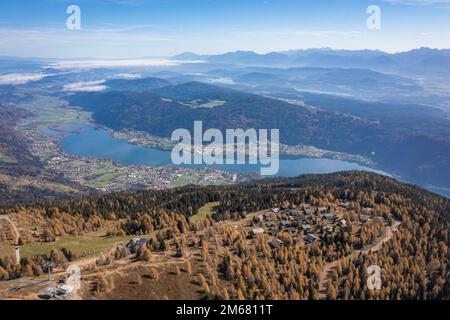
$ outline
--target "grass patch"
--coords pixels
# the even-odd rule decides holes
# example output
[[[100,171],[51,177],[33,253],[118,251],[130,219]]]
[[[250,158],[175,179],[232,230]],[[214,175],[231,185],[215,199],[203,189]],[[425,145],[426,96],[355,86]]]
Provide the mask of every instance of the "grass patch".
[[[8,164],[15,164],[17,163],[17,159],[16,161],[15,159],[8,156],[7,155],[0,152],[0,162],[2,162]]]
[[[92,185],[99,187],[106,184],[112,183],[114,180],[114,179],[118,177],[118,174],[114,172],[108,172],[103,174],[91,176],[86,177],[86,179],[92,183]]]
[[[197,107],[200,108],[206,108],[211,109],[224,105],[226,102],[227,101],[219,100],[212,100],[199,106]]]
[[[49,181],[44,180],[36,183],[30,183],[30,184],[38,189],[45,190],[51,190],[56,192],[67,193],[79,193],[79,191],[66,185],[58,183],[54,183],[50,181]]]
[[[21,247],[21,254],[23,257],[27,257],[43,255],[49,255],[52,250],[65,248],[71,251],[75,254],[82,257],[97,255],[114,247],[114,245],[120,242],[126,242],[136,237],[145,238],[152,238],[152,234],[141,236],[106,237],[105,233],[95,233],[81,236],[68,236],[59,238],[55,243],[40,243],[26,244]]]
[[[180,187],[187,185],[196,184],[194,183],[198,182],[199,177],[195,175],[191,175],[189,176],[183,176],[175,180],[170,183],[169,187],[173,188]]]
[[[198,210],[198,213],[191,217],[190,219],[193,221],[198,221],[206,218],[211,215],[215,212],[216,207],[220,205],[220,202],[212,202],[207,204]]]
[[[206,101],[201,99],[195,99],[197,100],[187,101],[181,102],[181,104],[194,109],[200,108],[204,108],[211,109],[224,105],[227,101],[219,100],[210,100]]]
[[[19,104],[19,106],[33,113],[35,116],[27,120],[26,123],[35,127],[41,132],[47,131],[49,127],[57,124],[60,129],[70,125],[79,125],[88,124],[91,118],[91,113],[75,108],[68,106],[66,102],[54,97],[35,95],[33,101]]]
[[[106,184],[112,183],[119,175],[119,174],[116,168],[111,164],[107,164],[107,165],[97,168],[90,174],[84,177],[89,184],[90,186],[95,187],[93,188],[101,187]]]

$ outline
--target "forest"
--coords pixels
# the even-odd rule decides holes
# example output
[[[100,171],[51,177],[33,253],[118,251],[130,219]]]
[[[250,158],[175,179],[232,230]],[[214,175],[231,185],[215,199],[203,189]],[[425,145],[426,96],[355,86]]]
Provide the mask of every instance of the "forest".
[[[186,187],[169,190],[113,194],[66,201],[3,208],[1,212],[20,222],[23,228],[40,232],[21,232],[21,242],[49,241],[66,234],[81,234],[107,228],[111,234],[143,235],[155,232],[148,244],[135,253],[139,259],[147,259],[161,250],[172,250],[181,256],[186,249],[197,248],[201,251],[203,272],[197,274],[204,297],[208,299],[439,299],[449,298],[450,274],[448,267],[450,256],[449,200],[411,185],[405,185],[387,177],[360,171],[325,175],[310,175],[289,179],[264,180],[257,183],[225,187]],[[372,217],[382,219],[390,224],[397,220],[400,228],[379,250],[367,252],[361,249],[375,241],[381,234],[380,225],[375,223],[362,228],[357,237],[352,232],[352,223],[333,237],[308,245],[296,241],[288,234],[279,234],[284,246],[275,249],[270,247],[268,235],[261,235],[250,240],[247,230],[233,228],[229,222],[257,225],[246,221],[251,213],[274,208],[291,209],[302,203],[332,208],[343,200],[351,204],[351,213],[345,216],[351,222],[366,208],[370,208]],[[14,265],[12,257],[0,261],[0,278],[8,279],[28,274],[43,273],[42,261],[51,258],[62,263],[75,259],[71,252],[54,250],[53,257],[40,257],[22,259],[21,265]],[[365,284],[368,277],[367,266],[378,264],[382,268],[383,289],[375,291],[369,290]],[[211,217],[199,221],[192,219],[201,207],[212,202],[219,203]],[[324,286],[323,272],[329,262],[336,265]],[[118,251],[113,255],[120,259],[124,254]]]

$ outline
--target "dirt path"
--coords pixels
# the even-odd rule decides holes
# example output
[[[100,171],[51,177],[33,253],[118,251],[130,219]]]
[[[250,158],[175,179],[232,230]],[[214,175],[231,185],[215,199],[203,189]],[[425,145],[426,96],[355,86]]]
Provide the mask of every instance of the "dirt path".
[[[15,242],[16,243],[18,243],[20,236],[19,230],[18,229],[15,223],[12,221],[8,215],[0,215],[0,220],[5,220],[12,226],[16,237]]]
[[[383,246],[383,244],[390,240],[394,234],[398,229],[398,227],[401,223],[398,221],[394,221],[392,226],[385,227],[385,231],[383,236],[375,241],[375,243],[369,247],[363,250],[356,250],[350,255],[344,258],[350,260],[357,257],[360,253],[365,254],[372,252],[376,252],[380,250]],[[329,263],[325,265],[324,269],[320,275],[319,280],[320,285],[319,288],[319,299],[326,299],[327,284],[330,274],[337,266],[340,259]]]
[[[169,267],[175,265],[182,265],[194,258],[196,249],[192,251],[186,251],[184,256],[180,258],[176,258],[173,256],[176,252],[166,252],[154,255],[151,261],[147,262],[140,261],[136,261],[132,258],[128,257],[120,260],[114,261],[113,265],[107,266],[106,268],[102,268],[96,271],[89,272],[84,274],[85,282],[81,289],[71,293],[67,300],[81,300],[92,279],[101,274],[104,276],[109,277],[117,276],[122,277],[127,271],[139,268],[155,268],[159,277],[163,271],[162,269],[166,270]],[[71,264],[80,267],[88,267],[91,265],[95,265],[96,258],[91,258]]]

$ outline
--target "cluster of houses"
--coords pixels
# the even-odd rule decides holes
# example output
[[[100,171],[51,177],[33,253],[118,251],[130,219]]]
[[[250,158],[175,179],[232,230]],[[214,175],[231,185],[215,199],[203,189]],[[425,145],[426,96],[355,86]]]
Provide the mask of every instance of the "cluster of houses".
[[[346,228],[350,222],[343,217],[345,212],[350,210],[350,203],[346,202],[340,202],[337,210],[330,207],[318,206],[318,207],[303,203],[292,209],[285,210],[278,208],[274,208],[253,218],[253,221],[249,236],[254,237],[261,234],[268,234],[274,238],[269,243],[270,247],[274,249],[278,248],[284,245],[283,241],[279,239],[281,233],[287,232],[292,236],[294,241],[298,242],[303,240],[306,243],[315,243],[322,240],[328,234],[334,235],[339,229]],[[133,238],[127,243],[126,247],[127,253],[135,252],[141,247],[149,243],[149,240],[144,238]],[[361,226],[371,221],[369,214],[371,209],[365,208],[367,214],[362,214],[358,215]]]
[[[292,209],[287,210],[283,210],[279,208],[274,208],[261,215],[255,217],[253,223],[254,226],[250,232],[250,236],[254,236],[266,233],[276,238],[268,243],[274,249],[283,246],[283,241],[277,238],[282,233],[287,232],[292,235],[295,241],[299,241],[304,240],[305,243],[314,243],[320,241],[327,234],[333,234],[340,229],[347,227],[349,222],[343,218],[343,211],[349,210],[350,204],[346,202],[340,202],[338,211],[328,207],[317,207],[304,203]],[[362,215],[360,218],[360,223],[367,223],[371,217]]]

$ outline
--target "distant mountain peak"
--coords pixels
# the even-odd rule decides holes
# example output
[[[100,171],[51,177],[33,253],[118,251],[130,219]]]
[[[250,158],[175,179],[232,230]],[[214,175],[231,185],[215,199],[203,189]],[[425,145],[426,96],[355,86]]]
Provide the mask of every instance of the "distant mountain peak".
[[[200,55],[197,54],[192,52],[185,52],[174,56],[171,58],[172,60],[189,61],[201,60],[205,58],[208,58],[208,56]]]

